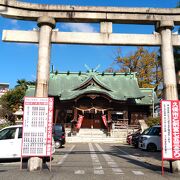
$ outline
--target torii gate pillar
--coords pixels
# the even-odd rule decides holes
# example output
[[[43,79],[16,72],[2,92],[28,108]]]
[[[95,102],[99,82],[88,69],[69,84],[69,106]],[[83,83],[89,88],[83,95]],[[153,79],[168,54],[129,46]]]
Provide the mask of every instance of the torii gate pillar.
[[[39,38],[39,43],[38,58],[37,76],[37,83],[36,88],[35,97],[48,97],[48,86],[49,76],[50,62],[51,42],[52,30],[55,26],[55,20],[52,18],[47,16],[43,16],[39,18],[38,19],[38,25],[40,29]],[[38,157],[31,157],[28,162],[28,169],[29,171],[33,171],[42,169],[42,159]]]
[[[161,36],[161,51],[162,61],[163,75],[165,91],[165,99],[168,100],[178,100],[177,85],[176,80],[175,67],[173,51],[172,38],[172,30],[174,26],[174,22],[172,21],[171,21],[164,20],[157,23],[157,30],[160,32]]]
[[[40,28],[39,39],[38,61],[37,74],[37,83],[35,96],[38,97],[48,97],[48,85],[49,77],[50,61],[51,43],[52,29],[55,28],[55,20],[52,18],[47,16],[43,16],[39,18],[38,19],[38,27]]]
[[[172,38],[172,30],[174,26],[174,22],[172,21],[168,21],[164,20],[157,23],[157,30],[160,32],[161,36],[161,40],[162,42],[161,47],[162,65],[163,71],[163,75],[165,91],[165,99],[168,100],[178,100],[177,85],[176,80],[175,67],[173,51]],[[173,164],[173,170],[176,171],[180,171],[180,161],[174,161]]]

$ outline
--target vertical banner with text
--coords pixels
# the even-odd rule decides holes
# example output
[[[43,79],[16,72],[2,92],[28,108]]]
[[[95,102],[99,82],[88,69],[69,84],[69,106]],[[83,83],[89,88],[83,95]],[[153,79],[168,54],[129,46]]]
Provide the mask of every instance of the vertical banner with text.
[[[161,101],[161,119],[162,137],[162,159],[171,160],[176,160],[180,159],[180,101],[176,100],[165,100]]]
[[[22,156],[50,156],[52,153],[52,133],[53,113],[54,99],[52,98],[43,98],[29,97],[25,97],[24,100],[24,108],[23,125],[22,146]]]

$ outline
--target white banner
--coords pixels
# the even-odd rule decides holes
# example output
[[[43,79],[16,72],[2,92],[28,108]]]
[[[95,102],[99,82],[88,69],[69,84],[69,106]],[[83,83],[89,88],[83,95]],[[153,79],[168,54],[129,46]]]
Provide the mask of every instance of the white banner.
[[[162,136],[162,158],[165,159],[171,159],[173,160],[180,159],[180,105],[180,101],[166,100],[168,101],[162,101],[161,104],[161,118]]]
[[[24,100],[24,108],[23,125],[22,146],[22,156],[50,156],[52,153],[52,132],[53,112],[53,106],[54,102],[53,98],[41,98],[29,97],[25,97]]]

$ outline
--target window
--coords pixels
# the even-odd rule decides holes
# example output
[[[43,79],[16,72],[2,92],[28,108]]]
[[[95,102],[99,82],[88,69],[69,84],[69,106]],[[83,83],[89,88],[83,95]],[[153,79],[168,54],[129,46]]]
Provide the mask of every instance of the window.
[[[7,128],[9,129],[5,129],[0,132],[0,140],[10,139],[14,139],[15,138],[16,128]]]
[[[19,130],[18,134],[18,138],[22,138],[22,127],[20,127]]]
[[[156,135],[154,136],[160,135],[161,129],[160,127],[152,127],[149,132],[148,135]]]
[[[149,131],[150,133],[151,128],[149,128],[145,130],[141,133],[144,135],[148,135]]]
[[[113,120],[123,120],[123,114],[111,114],[112,121]]]
[[[60,135],[65,131],[63,126],[61,125],[54,125],[53,128],[53,133],[54,135],[58,135],[59,136]]]

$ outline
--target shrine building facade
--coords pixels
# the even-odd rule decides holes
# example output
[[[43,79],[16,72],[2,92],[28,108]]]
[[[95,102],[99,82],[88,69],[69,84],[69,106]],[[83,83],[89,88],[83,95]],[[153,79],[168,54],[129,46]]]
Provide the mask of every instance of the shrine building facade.
[[[139,88],[138,83],[136,76],[136,73],[111,73],[103,72],[101,73],[93,70],[85,72],[62,72],[64,73],[52,72],[50,73],[49,84],[49,89],[48,91],[49,97],[54,97],[54,123],[58,123],[62,124],[66,126],[70,126],[73,130],[78,132],[80,128],[102,129],[106,130],[110,132],[112,128],[117,127],[126,127],[129,125],[138,125],[140,119],[146,120],[148,116],[152,115],[152,109],[158,102],[154,89],[150,88]],[[29,86],[26,92],[26,96],[34,96],[35,90],[35,86]]]

